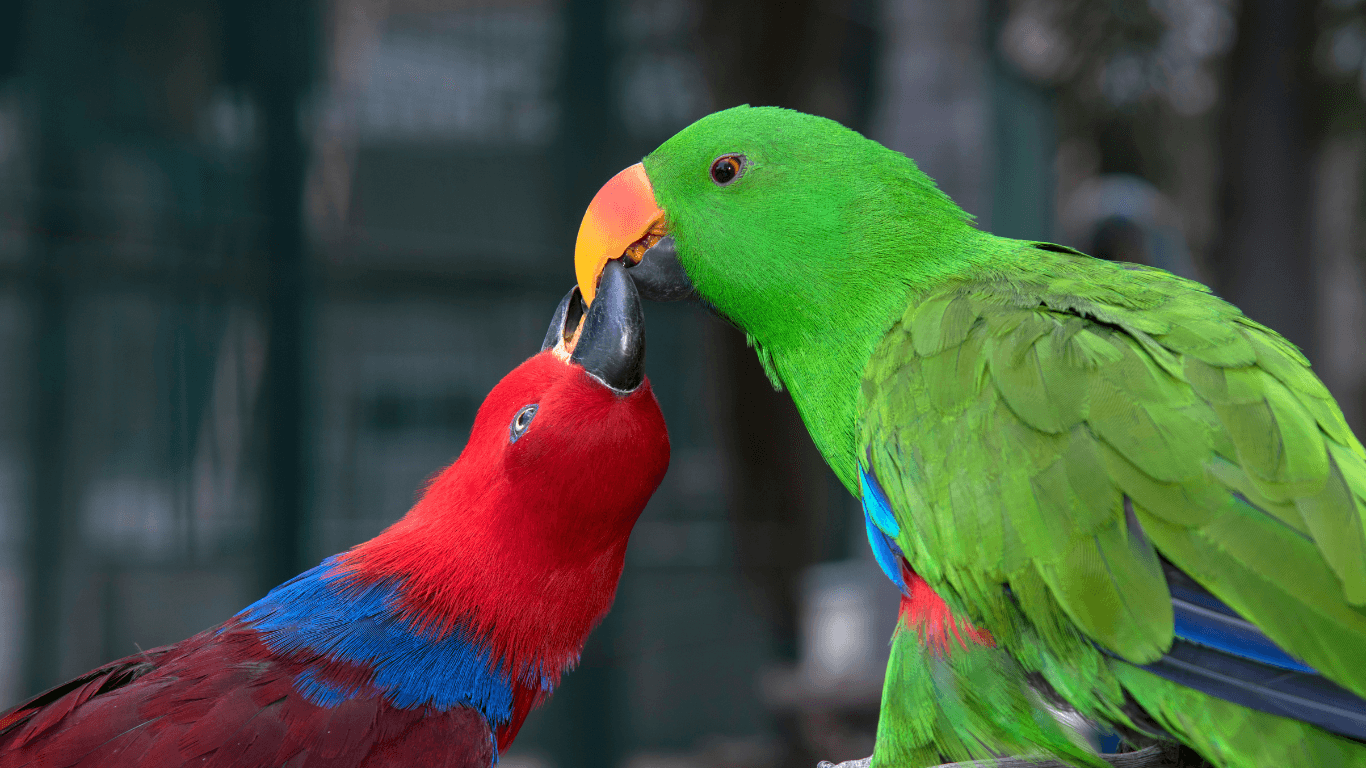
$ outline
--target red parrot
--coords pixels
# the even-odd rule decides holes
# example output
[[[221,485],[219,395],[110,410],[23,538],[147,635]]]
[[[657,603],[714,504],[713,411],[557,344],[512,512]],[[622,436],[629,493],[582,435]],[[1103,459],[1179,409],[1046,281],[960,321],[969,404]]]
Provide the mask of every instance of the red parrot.
[[[178,643],[114,661],[0,714],[0,768],[175,766],[326,768],[437,767],[485,768],[513,741],[528,711],[543,700],[577,659],[588,634],[611,606],[632,527],[666,471],[670,450],[664,420],[643,370],[643,320],[633,282],[617,269],[585,316],[576,288],[561,303],[542,349],[495,386],[479,410],[467,445],[457,460],[431,481],[419,503],[384,532],[279,586],[222,624]]]

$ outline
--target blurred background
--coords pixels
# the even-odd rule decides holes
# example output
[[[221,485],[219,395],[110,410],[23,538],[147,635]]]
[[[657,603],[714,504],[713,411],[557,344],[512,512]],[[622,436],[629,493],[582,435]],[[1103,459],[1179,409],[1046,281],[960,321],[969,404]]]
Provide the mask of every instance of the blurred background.
[[[1304,347],[1358,429],[1366,406],[1366,292],[1363,279],[1366,11],[1360,0],[324,0],[308,3],[261,0],[11,0],[0,4],[0,708],[109,659],[180,639],[216,623],[319,559],[371,536],[406,511],[422,481],[457,456],[486,390],[537,348],[554,305],[572,283],[571,252],[579,217],[599,185],[696,117],[738,103],[783,105],[833,117],[911,156],[987,228],[1004,235],[1051,240],[1197,277]],[[812,448],[786,396],[773,393],[739,334],[693,306],[648,305],[648,367],[671,428],[675,460],[634,534],[615,610],[591,640],[580,665],[502,759],[504,768],[761,768],[868,755],[896,595],[867,556],[858,509]]]

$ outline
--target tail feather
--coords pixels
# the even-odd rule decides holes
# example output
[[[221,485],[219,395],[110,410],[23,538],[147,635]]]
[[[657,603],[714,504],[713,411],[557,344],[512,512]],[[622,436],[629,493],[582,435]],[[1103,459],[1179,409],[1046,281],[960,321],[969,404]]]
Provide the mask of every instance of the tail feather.
[[[1366,701],[1314,672],[1299,672],[1243,659],[1226,653],[1178,640],[1165,658],[1141,668],[1166,679],[1248,708],[1305,722],[1343,736],[1366,741]]]
[[[1173,565],[1163,562],[1175,612],[1176,638],[1170,651],[1156,662],[1139,667],[1167,680],[1250,709],[1300,721],[1349,738],[1366,741],[1366,700],[1337,684],[1276,646],[1267,636]]]
[[[1342,768],[1366,768],[1366,744],[1334,734],[1299,719],[1274,716],[1244,705],[1222,700],[1193,688],[1159,677],[1144,669],[1113,661],[1112,666],[1124,687],[1163,729],[1198,751],[1204,758],[1220,768],[1265,768],[1269,766],[1306,766]]]

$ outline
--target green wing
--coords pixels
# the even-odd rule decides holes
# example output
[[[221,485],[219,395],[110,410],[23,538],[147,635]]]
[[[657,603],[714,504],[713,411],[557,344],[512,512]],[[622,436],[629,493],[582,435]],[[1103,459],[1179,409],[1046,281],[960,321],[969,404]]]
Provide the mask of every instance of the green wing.
[[[865,461],[886,490],[901,528],[897,540],[908,561],[953,607],[992,633],[1028,674],[1039,674],[1083,713],[1124,723],[1121,708],[1134,675],[1156,679],[1127,665],[1121,682],[1111,655],[1139,665],[1157,660],[1172,644],[1174,615],[1158,555],[1185,571],[1291,653],[1358,695],[1366,695],[1366,456],[1333,400],[1292,345],[1197,285],[1157,270],[1105,262],[1067,252],[1018,244],[992,275],[947,285],[919,298],[885,337],[866,370],[859,428]]]

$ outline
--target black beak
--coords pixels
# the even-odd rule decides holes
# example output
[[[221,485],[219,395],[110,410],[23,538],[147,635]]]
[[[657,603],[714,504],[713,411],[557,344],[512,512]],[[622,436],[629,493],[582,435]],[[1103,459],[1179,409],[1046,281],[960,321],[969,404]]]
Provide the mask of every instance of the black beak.
[[[641,296],[649,300],[664,302],[680,300],[693,296],[694,288],[689,278],[678,262],[674,238],[666,235],[644,253],[640,262],[626,268]]]
[[[583,311],[583,305],[579,289],[576,284],[563,298],[555,311],[547,331],[541,348],[542,352],[555,346],[562,341],[566,341],[576,328]]]
[[[595,299],[585,318],[570,360],[584,368],[592,376],[614,390],[624,393],[634,391],[644,379],[645,334],[643,313],[636,287],[628,277],[620,260],[612,260],[604,268]],[[576,285],[562,300],[551,322],[542,350],[552,347],[572,335],[583,312],[582,298]]]

